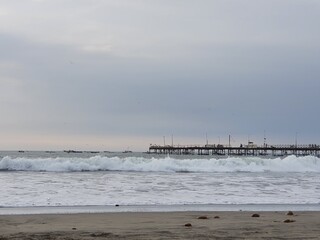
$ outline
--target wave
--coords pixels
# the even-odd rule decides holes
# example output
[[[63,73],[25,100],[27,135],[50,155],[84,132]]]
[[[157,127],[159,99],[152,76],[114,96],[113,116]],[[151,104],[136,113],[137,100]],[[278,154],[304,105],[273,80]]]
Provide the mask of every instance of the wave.
[[[223,159],[217,159],[213,158],[207,159],[175,159],[170,157],[160,158],[126,157],[127,158],[97,156],[88,158],[14,158],[7,156],[0,159],[0,170],[5,171],[34,171],[57,172],[70,172],[93,171],[124,171],[147,172],[320,172],[320,159],[313,156],[298,157],[294,156],[289,156],[283,159],[279,158],[270,159],[255,157],[230,157]]]

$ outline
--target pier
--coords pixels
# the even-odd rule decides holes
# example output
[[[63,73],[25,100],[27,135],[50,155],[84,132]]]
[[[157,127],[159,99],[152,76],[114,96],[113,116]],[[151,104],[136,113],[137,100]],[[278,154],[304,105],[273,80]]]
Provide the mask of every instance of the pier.
[[[216,155],[239,156],[286,156],[290,155],[303,156],[311,155],[315,156],[320,157],[320,145],[313,144],[303,145],[269,145],[265,144],[261,146],[258,146],[249,141],[248,145],[241,145],[237,147],[229,145],[216,144],[210,145],[209,144],[203,145],[153,145],[151,144],[149,148],[149,153],[154,154],[193,155]]]

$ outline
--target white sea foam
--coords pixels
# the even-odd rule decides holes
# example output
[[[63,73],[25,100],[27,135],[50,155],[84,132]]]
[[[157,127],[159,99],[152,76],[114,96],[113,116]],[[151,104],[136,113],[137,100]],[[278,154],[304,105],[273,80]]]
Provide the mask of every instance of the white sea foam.
[[[94,205],[101,206],[118,204],[123,205],[162,205],[207,204],[319,204],[320,194],[320,181],[319,177],[320,167],[320,158],[309,156],[303,157],[289,156],[285,158],[234,157],[217,159],[212,156],[186,156],[182,159],[177,159],[184,156],[175,156],[165,157],[142,154],[122,154],[88,157],[87,153],[80,154],[29,152],[27,153],[9,153],[7,157],[0,158],[0,180],[1,186],[0,207],[43,206],[79,206]]]
[[[222,159],[209,158],[207,159],[176,159],[172,157],[159,158],[129,157],[122,158],[118,157],[108,157],[98,156],[87,158],[27,158],[23,157],[19,158],[15,158],[7,156],[0,159],[0,170],[15,171],[34,171],[57,172],[70,172],[93,171],[123,171],[146,172],[235,172],[320,172],[320,159],[313,156],[298,157],[294,156],[289,156],[285,158],[277,158],[241,157],[230,157]]]

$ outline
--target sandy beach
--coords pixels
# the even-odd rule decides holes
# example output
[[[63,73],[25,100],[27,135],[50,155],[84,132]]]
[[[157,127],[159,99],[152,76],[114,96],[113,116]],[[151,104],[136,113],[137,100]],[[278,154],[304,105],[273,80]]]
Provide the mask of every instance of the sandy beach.
[[[4,215],[0,216],[0,240],[9,239],[320,239],[320,212],[294,212],[293,216],[287,216],[285,212],[240,212],[173,212],[161,213],[157,212],[149,213],[109,213],[77,214],[50,214],[28,215]],[[255,213],[259,214],[259,217],[251,217]],[[287,223],[283,221],[288,219],[293,221]],[[198,218],[202,216],[203,220]]]

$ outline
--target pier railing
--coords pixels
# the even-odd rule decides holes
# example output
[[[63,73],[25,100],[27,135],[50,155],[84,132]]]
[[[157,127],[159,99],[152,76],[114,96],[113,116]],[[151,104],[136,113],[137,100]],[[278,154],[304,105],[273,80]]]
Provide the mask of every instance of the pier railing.
[[[305,144],[303,145],[270,145],[270,147],[281,148],[320,148],[320,145],[312,144]]]
[[[235,146],[226,144],[208,145],[192,144],[194,145],[164,145],[150,144],[150,148],[271,148],[286,149],[297,148],[295,149],[315,148],[320,148],[320,145],[314,144],[294,145],[267,145],[269,144],[263,145],[257,145],[253,146],[247,145]]]

